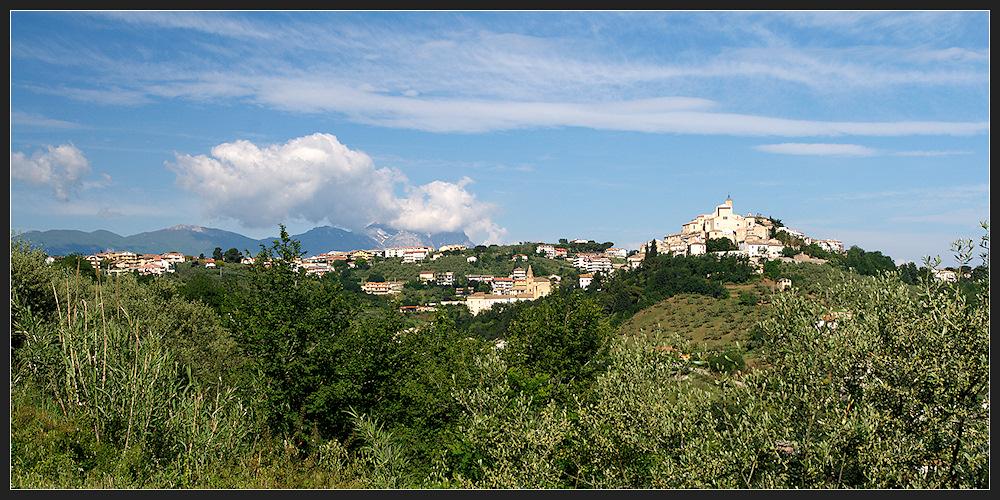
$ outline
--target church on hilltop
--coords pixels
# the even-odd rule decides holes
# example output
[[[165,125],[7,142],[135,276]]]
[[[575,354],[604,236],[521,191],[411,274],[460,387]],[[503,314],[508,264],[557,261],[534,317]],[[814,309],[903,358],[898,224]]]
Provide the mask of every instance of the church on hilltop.
[[[734,212],[732,198],[727,196],[725,202],[717,206],[712,213],[700,215],[682,226],[681,232],[665,236],[663,240],[654,240],[644,245],[643,252],[655,243],[657,253],[668,253],[676,255],[697,255],[706,253],[708,240],[725,238],[730,240],[740,252],[756,260],[761,258],[772,259],[780,256],[785,244],[773,237],[776,231],[784,231],[801,240],[806,244],[815,243],[827,251],[840,253],[844,250],[840,240],[816,240],[783,226],[776,227],[770,218],[748,214],[744,216]]]
[[[669,253],[683,255],[698,255],[706,252],[708,239],[728,238],[736,246],[757,245],[780,246],[781,244],[771,238],[773,224],[769,218],[748,214],[744,216],[734,212],[732,198],[728,196],[724,203],[718,205],[712,213],[700,215],[682,226],[681,232],[665,236],[663,240],[654,240],[646,245],[656,244],[657,253]]]

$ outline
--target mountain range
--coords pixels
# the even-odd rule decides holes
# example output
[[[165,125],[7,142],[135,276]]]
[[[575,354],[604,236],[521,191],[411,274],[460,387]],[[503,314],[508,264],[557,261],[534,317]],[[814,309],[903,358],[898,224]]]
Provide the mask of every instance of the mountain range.
[[[231,231],[188,225],[178,225],[169,228],[127,236],[123,236],[104,230],[89,232],[70,230],[27,231],[20,234],[21,238],[43,249],[47,254],[64,256],[74,254],[90,255],[110,251],[129,251],[140,254],[160,254],[168,252],[177,252],[193,256],[204,255],[211,256],[217,247],[224,251],[235,247],[239,252],[256,254],[262,245],[269,247],[278,236],[259,239],[254,239]],[[446,245],[461,244],[470,247],[475,246],[464,232],[419,233],[398,229],[375,223],[358,233],[329,226],[316,227],[304,233],[289,236],[300,243],[302,251],[308,256],[333,251],[363,250],[405,246],[427,246],[435,248]]]

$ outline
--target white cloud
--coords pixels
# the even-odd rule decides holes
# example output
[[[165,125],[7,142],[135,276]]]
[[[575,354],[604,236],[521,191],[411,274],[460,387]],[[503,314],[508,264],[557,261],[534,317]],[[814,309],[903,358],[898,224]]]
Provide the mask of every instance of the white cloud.
[[[783,143],[777,144],[755,146],[754,149],[760,151],[780,154],[834,156],[871,156],[877,153],[875,149],[864,146],[849,144],[802,143]]]
[[[72,192],[82,184],[82,178],[91,172],[88,160],[83,155],[82,151],[72,145],[63,145],[55,147],[46,145],[46,151],[39,151],[28,157],[22,152],[11,152],[10,157],[12,180],[21,181],[36,187],[48,187],[52,189],[56,198],[62,201],[68,200]]]
[[[35,127],[57,129],[67,129],[80,128],[79,124],[67,121],[54,119],[35,114],[12,110],[10,114],[10,121],[12,126],[17,125],[21,125]]]
[[[465,186],[473,181],[465,176],[458,184],[439,181],[434,181],[418,188],[411,189],[409,196],[402,202],[402,210],[394,220],[389,221],[390,226],[425,232],[465,230],[472,232],[488,243],[500,243],[507,232],[492,222],[491,217],[496,210],[495,206],[478,202],[475,195],[466,191]]]
[[[539,127],[583,127],[598,130],[611,130],[709,135],[800,137],[833,137],[851,135],[883,137],[918,135],[939,135],[970,136],[989,132],[989,122],[898,121],[894,122],[835,122],[776,118],[758,115],[718,112],[719,104],[709,99],[681,96],[616,101],[611,103],[536,101],[450,97],[417,97],[410,95],[391,95],[336,83],[333,78],[311,79],[300,80],[270,80],[255,92],[260,103],[286,110],[305,113],[326,112],[346,113],[354,121],[371,125],[439,132],[473,133]]]
[[[498,207],[480,201],[465,188],[472,180],[466,177],[457,183],[435,181],[422,186],[411,186],[403,174],[390,168],[377,168],[368,154],[345,147],[334,135],[318,133],[293,139],[283,144],[260,147],[246,140],[221,144],[211,149],[210,155],[177,155],[177,163],[169,166],[177,175],[177,186],[202,197],[209,216],[231,218],[248,227],[274,226],[293,220],[304,220],[315,223],[325,221],[332,225],[358,230],[373,222],[385,223],[397,228],[421,232],[464,231],[475,241],[474,236],[489,239],[502,238],[506,231],[491,221]],[[397,196],[397,188],[405,193],[405,197]]]
[[[975,154],[971,151],[904,151],[895,154],[898,156],[923,156],[927,157],[934,156],[969,155],[970,154]]]

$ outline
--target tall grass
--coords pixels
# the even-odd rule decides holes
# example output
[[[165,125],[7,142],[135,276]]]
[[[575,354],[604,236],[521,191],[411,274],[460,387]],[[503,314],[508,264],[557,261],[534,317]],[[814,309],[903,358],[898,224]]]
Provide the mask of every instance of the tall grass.
[[[62,454],[77,468],[46,486],[71,487],[111,483],[118,487],[167,487],[196,485],[209,463],[227,458],[245,447],[253,433],[253,422],[247,407],[232,389],[221,387],[203,388],[175,358],[165,344],[163,333],[150,329],[123,305],[117,300],[108,300],[104,295],[120,290],[119,283],[87,285],[74,278],[53,281],[52,290],[56,305],[56,322],[47,322],[31,314],[23,315],[14,326],[24,338],[11,372],[12,456],[12,483],[32,488],[31,470],[52,461],[52,454]],[[42,414],[51,422],[40,429],[58,441],[60,432],[73,434],[71,442],[33,454],[26,448],[18,449],[15,445],[43,441],[40,436],[21,435],[23,420]]]

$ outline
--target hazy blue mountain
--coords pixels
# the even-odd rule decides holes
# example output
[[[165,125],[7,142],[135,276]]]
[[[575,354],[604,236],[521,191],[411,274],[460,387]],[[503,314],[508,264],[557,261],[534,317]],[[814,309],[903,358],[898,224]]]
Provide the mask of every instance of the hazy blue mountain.
[[[253,239],[231,231],[188,225],[177,225],[169,228],[127,236],[123,236],[104,230],[89,232],[70,230],[27,231],[20,234],[23,238],[45,250],[47,254],[64,256],[74,253],[88,255],[102,252],[126,250],[141,254],[152,253],[180,252],[186,255],[197,256],[203,254],[210,257],[218,246],[223,252],[232,248],[244,253],[256,254],[262,245],[269,248],[277,236],[261,239]],[[289,236],[300,242],[302,250],[309,256],[332,251],[366,250],[399,246],[425,245],[436,248],[450,244],[463,244],[469,247],[473,246],[464,232],[424,233],[415,233],[373,223],[362,234],[328,226],[317,227],[301,234]]]
[[[301,250],[305,252],[307,257],[332,251],[366,250],[382,248],[380,244],[368,236],[329,226],[323,226],[314,228],[304,233],[297,235],[290,235],[291,238],[300,242]],[[272,243],[277,237],[261,240],[269,249]],[[251,249],[254,254],[259,250],[259,245]]]
[[[196,256],[203,254],[210,257],[217,246],[225,250],[236,248],[242,252],[245,248],[255,252],[259,247],[259,241],[230,231],[187,225],[179,225],[157,231],[145,232],[125,237],[105,230],[90,232],[71,230],[28,231],[21,234],[23,238],[44,249],[48,254],[65,256],[74,253],[86,255],[109,251],[130,251],[138,254],[176,252]]]
[[[21,238],[45,250],[47,254],[64,256],[74,253],[89,255],[115,249],[122,249],[126,247],[125,238],[117,234],[104,230],[89,232],[74,230],[60,230],[34,231],[21,232]]]
[[[158,254],[173,251],[195,256],[202,254],[208,257],[212,256],[215,248],[221,248],[223,252],[231,248],[235,248],[242,253],[248,250],[255,253],[259,248],[260,240],[253,239],[237,233],[223,230],[190,225],[180,225],[156,231],[140,233],[126,238],[126,243],[131,246],[128,250],[138,253],[154,253]]]

